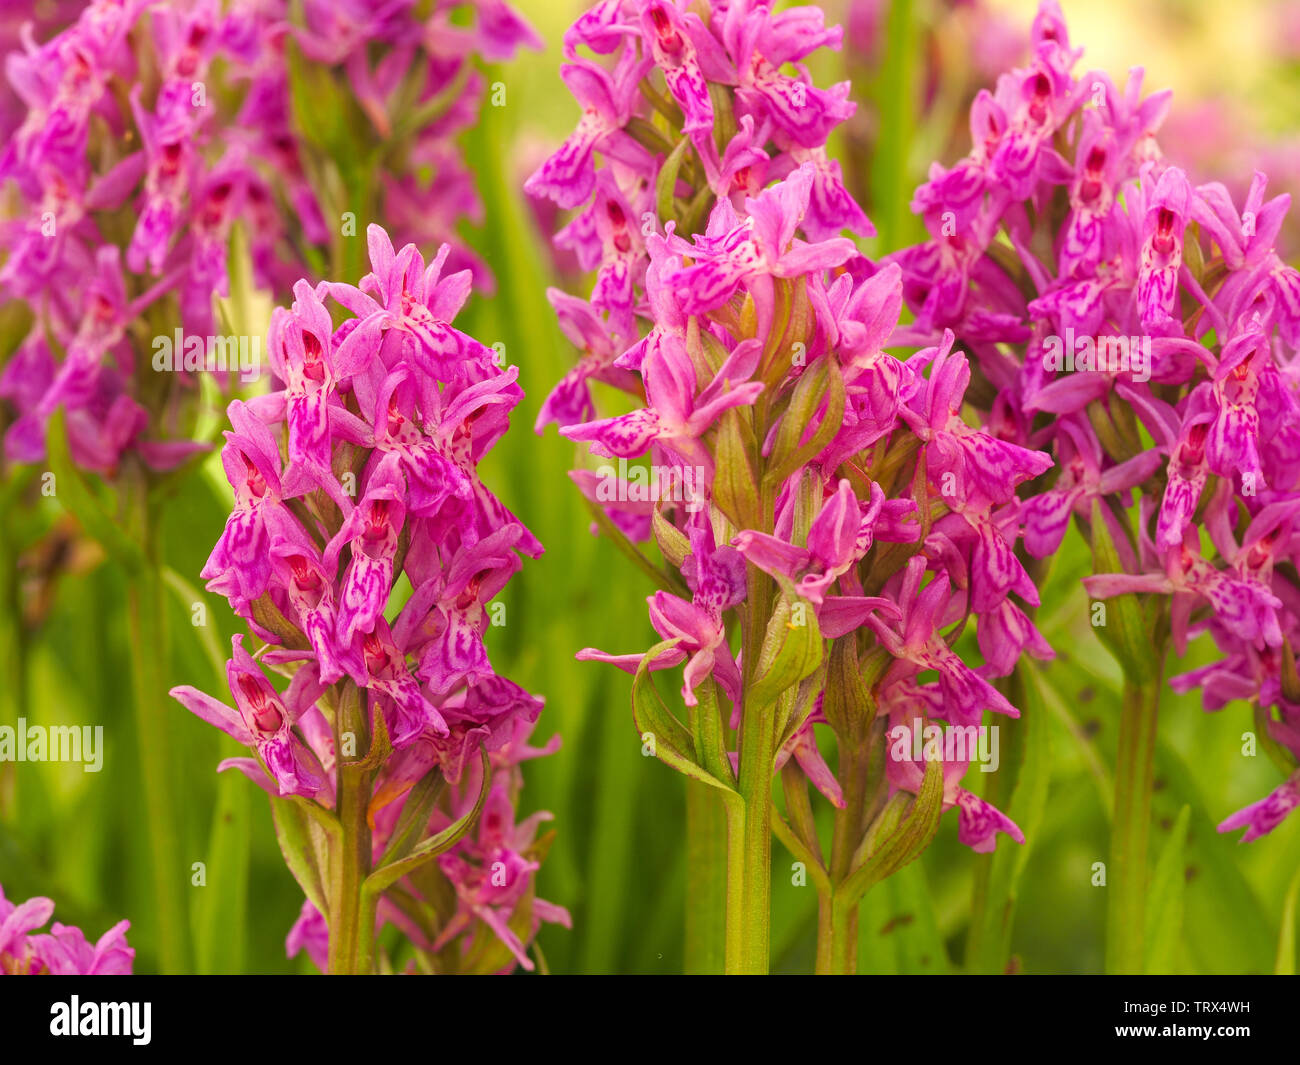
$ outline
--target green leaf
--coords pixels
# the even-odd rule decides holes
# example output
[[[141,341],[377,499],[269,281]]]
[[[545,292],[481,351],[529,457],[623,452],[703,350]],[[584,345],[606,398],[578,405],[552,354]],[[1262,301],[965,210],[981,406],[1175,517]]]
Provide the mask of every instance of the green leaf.
[[[943,801],[943,776],[941,760],[928,761],[919,793],[911,803],[908,815],[902,818],[900,808],[891,802],[886,808],[887,830],[879,833],[869,830],[855,862],[862,861],[842,883],[837,892],[851,903],[861,899],[872,886],[896,872],[915,859],[927,848],[937,832]]]
[[[864,899],[859,915],[858,954],[858,972],[862,974],[917,975],[947,974],[951,968],[934,905],[934,889],[928,884],[923,862],[914,862],[898,871]]]
[[[676,220],[676,212],[674,195],[680,169],[685,152],[690,149],[690,139],[684,137],[667,157],[656,179],[656,204],[660,224],[665,226],[668,221]]]
[[[241,774],[227,771],[219,777],[217,802],[205,857],[207,884],[196,894],[194,918],[196,963],[200,974],[235,975],[244,970],[248,878],[252,832],[250,792]]]
[[[491,775],[489,759],[486,751],[482,751],[482,784],[474,806],[471,810],[440,832],[419,844],[405,857],[381,866],[370,874],[364,882],[362,892],[375,898],[395,882],[451,848],[465,835],[478,819],[490,789]]]
[[[695,761],[695,741],[690,731],[672,713],[656,690],[651,675],[651,663],[680,643],[681,637],[659,643],[650,648],[642,659],[633,682],[632,693],[633,715],[638,732],[643,736],[649,734],[653,740],[655,756],[666,764],[689,777],[720,789],[729,796],[738,796],[730,784],[714,776]]]
[[[716,468],[713,490],[713,500],[737,528],[761,528],[758,479],[752,459],[755,447],[752,431],[743,413],[734,408],[724,412],[719,421],[715,442]]]
[[[795,387],[790,404],[781,421],[773,448],[771,460],[764,474],[764,484],[770,487],[780,485],[793,472],[824,450],[842,426],[846,400],[846,393],[841,371],[833,358],[822,358],[817,360],[800,378]],[[825,402],[826,408],[811,438],[802,444],[806,431]]]
[[[865,736],[875,717],[875,705],[863,680],[858,660],[856,639],[833,640],[829,657],[823,706],[823,712],[830,726],[842,741],[855,737]]]
[[[1145,925],[1145,972],[1149,975],[1164,975],[1173,973],[1180,944],[1184,910],[1185,872],[1184,852],[1191,812],[1190,806],[1184,803],[1157,862],[1149,884]]]
[[[402,811],[391,833],[389,843],[382,855],[378,864],[382,867],[408,856],[418,843],[421,834],[426,828],[433,809],[445,787],[445,779],[439,766],[435,766],[409,789]]]
[[[823,658],[823,644],[814,608],[810,603],[794,594],[792,585],[780,597],[768,622],[756,669],[756,677],[751,690],[745,693],[745,705],[762,705],[775,700],[782,692],[801,681],[817,669]]]
[[[321,872],[324,844],[323,834],[301,805],[291,799],[272,798],[271,804],[276,836],[286,863],[305,894],[321,914],[328,915],[327,897]]]
[[[1285,898],[1274,969],[1275,975],[1296,975],[1296,945],[1297,905],[1300,900],[1300,869],[1291,880]]]

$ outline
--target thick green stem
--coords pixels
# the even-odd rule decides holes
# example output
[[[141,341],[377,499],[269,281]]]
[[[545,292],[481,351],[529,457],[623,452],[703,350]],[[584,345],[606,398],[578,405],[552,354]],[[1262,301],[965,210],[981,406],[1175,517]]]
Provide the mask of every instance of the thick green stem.
[[[856,972],[858,931],[858,904],[849,904],[842,898],[826,892],[819,899],[818,939],[815,971],[817,975],[852,975]]]
[[[338,766],[337,808],[340,830],[330,847],[328,897],[329,952],[328,971],[332,975],[369,973],[373,966],[374,915],[373,902],[362,898],[362,886],[371,869],[371,835],[367,814],[371,793],[371,772],[355,762],[339,760]],[[350,681],[338,709],[338,738],[350,733],[359,741],[367,734],[360,695]],[[336,751],[348,749],[336,742]]]
[[[725,965],[727,865],[727,828],[726,813],[720,792],[709,784],[687,778],[686,785],[687,854],[685,944],[685,973],[693,975],[714,975],[723,973]]]
[[[1108,885],[1109,895],[1106,941],[1106,972],[1139,975],[1143,970],[1145,905],[1148,867],[1147,858],[1158,710],[1163,671],[1163,653],[1152,675],[1141,684],[1125,681],[1115,777],[1115,802]]]
[[[771,612],[774,589],[771,579],[751,565],[749,569],[749,600],[743,637],[744,693],[739,745],[738,789],[741,799],[741,812],[731,814],[729,824],[728,899],[738,898],[740,905],[738,926],[729,912],[727,970],[729,974],[767,974],[769,967],[770,936],[771,788],[775,750],[776,702],[752,699],[760,649]]]
[[[727,836],[727,869],[725,895],[725,971],[728,976],[744,974],[745,928],[745,897],[746,867],[744,846],[745,834],[745,809],[743,803],[734,800],[724,806]]]
[[[741,972],[749,974],[764,974],[768,973],[770,940],[771,794],[772,767],[775,755],[775,703],[759,706],[746,706],[742,732],[739,787],[744,804],[742,847],[743,882]]]
[[[863,817],[866,806],[869,769],[869,742],[864,736],[854,736],[840,750],[839,774],[844,794],[845,806],[835,812],[829,873],[832,888],[819,898],[819,915],[817,961],[817,974],[851,974],[856,971],[858,902],[851,902],[835,892],[835,887],[849,875],[853,858],[864,833]]]
[[[128,605],[135,718],[150,847],[151,870],[160,970],[166,974],[188,973],[189,931],[184,894],[188,864],[183,858],[175,815],[175,797],[171,777],[173,762],[170,733],[174,707],[168,699],[164,672],[166,659],[165,588],[153,547],[154,516],[146,513],[142,526],[146,562],[129,576]]]

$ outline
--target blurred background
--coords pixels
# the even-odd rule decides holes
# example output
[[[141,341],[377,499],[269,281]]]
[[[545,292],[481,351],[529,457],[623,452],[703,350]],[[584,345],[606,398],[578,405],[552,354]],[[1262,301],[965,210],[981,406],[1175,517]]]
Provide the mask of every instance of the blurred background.
[[[574,360],[543,295],[547,285],[582,282],[560,276],[520,185],[577,121],[578,110],[557,78],[563,30],[584,5],[552,0],[515,0],[548,44],[492,74],[508,86],[507,107],[485,109],[467,144],[486,207],[482,226],[463,232],[497,276],[497,298],[477,297],[457,324],[486,343],[503,342],[529,396],[482,474],[549,549],[504,592],[508,624],[489,633],[495,668],[548,700],[535,739],[563,734],[560,753],[528,764],[523,810],[550,809],[559,835],[540,876],[539,894],[571,909],[574,930],[548,926],[539,940],[551,972],[679,973],[683,959],[683,778],[642,754],[629,709],[630,678],[610,667],[573,661],[578,648],[639,651],[653,642],[644,604],[653,588],[611,545],[590,533],[590,517],[565,472],[578,463],[571,443],[530,431],[542,398]],[[91,775],[76,765],[0,763],[0,880],[10,900],[45,894],[57,900],[57,918],[94,936],[122,917],[131,918],[138,973],[156,966],[142,797],[130,706],[124,582],[52,499],[35,498],[12,475],[4,481],[3,520],[4,722],[22,713],[32,724],[104,724],[103,772]],[[1077,69],[1104,68],[1119,83],[1130,66],[1145,65],[1147,92],[1172,86],[1176,97],[1161,147],[1199,182],[1222,179],[1239,196],[1259,167],[1282,192],[1300,171],[1300,4],[1244,0],[1230,6],[1178,0],[1133,5],[1112,0],[1063,0],[1073,46],[1087,49]],[[1120,673],[1089,627],[1080,579],[1091,562],[1072,535],[1052,564],[1039,625],[1060,656],[1037,674],[1024,712],[1047,726],[1033,735],[1044,798],[1025,845],[1003,860],[1020,876],[1012,946],[1019,972],[1097,972],[1102,966],[1105,890],[1092,886],[1093,864],[1106,858]],[[852,46],[815,64],[818,83],[852,78],[860,112],[837,146],[851,181],[880,232],[867,254],[920,235],[907,203],[932,158],[950,162],[969,150],[965,111],[972,94],[1024,56],[1034,2],[918,3],[905,33],[887,1],[825,4],[829,21],[844,23]],[[1219,820],[1276,786],[1277,772],[1264,756],[1243,756],[1243,733],[1254,729],[1250,708],[1239,703],[1213,715],[1170,691],[1162,705],[1152,852],[1159,855],[1181,810],[1189,810],[1184,927],[1173,965],[1184,972],[1265,972],[1274,966],[1287,886],[1300,862],[1300,817],[1245,848],[1214,830]],[[173,787],[186,855],[206,866],[206,885],[190,892],[200,971],[310,972],[285,956],[284,938],[303,901],[277,850],[266,800],[242,776],[214,772],[235,745],[175,706]],[[925,857],[870,893],[862,909],[860,972],[960,971],[977,867],[992,861],[957,844],[955,819],[946,819]],[[223,602],[198,590],[198,574],[229,510],[229,490],[215,461],[184,489],[160,538],[176,582],[168,648],[159,648],[168,682],[217,689],[214,670],[238,627]],[[814,952],[816,901],[813,888],[792,885],[789,856],[775,844],[773,970],[807,971]],[[1205,662],[1209,649],[1195,645],[1174,674]],[[209,607],[206,627],[190,624],[195,599]],[[1293,222],[1285,249],[1294,262],[1300,231]],[[895,83],[912,85],[911,97],[883,91]]]

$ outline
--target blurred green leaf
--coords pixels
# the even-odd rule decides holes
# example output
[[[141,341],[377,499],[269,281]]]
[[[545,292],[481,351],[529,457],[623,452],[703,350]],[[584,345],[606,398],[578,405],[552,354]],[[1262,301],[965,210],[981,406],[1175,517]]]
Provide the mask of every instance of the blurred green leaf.
[[[1149,974],[1168,974],[1174,972],[1183,922],[1185,877],[1184,851],[1191,811],[1191,806],[1184,804],[1153,870],[1148,890],[1145,937],[1145,971]]]

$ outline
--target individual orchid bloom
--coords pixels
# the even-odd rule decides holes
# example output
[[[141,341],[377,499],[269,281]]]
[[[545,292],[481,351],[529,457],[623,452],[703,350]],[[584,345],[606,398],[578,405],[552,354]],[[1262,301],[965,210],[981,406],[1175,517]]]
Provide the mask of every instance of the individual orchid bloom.
[[[722,30],[723,41],[737,74],[737,99],[751,113],[767,115],[786,138],[795,144],[809,148],[824,145],[831,129],[853,116],[857,106],[850,101],[847,81],[824,90],[814,86],[805,71],[797,79],[781,73],[781,67],[823,47],[838,48],[843,32],[837,27],[828,31],[821,25],[822,13],[814,7],[799,7],[776,16],[770,13],[767,0],[743,0],[728,6]]]
[[[739,701],[740,673],[727,639],[723,613],[742,599],[746,591],[743,556],[732,546],[714,544],[714,534],[700,514],[692,522],[689,539],[691,550],[683,562],[683,573],[693,594],[690,602],[662,590],[647,598],[651,623],[661,638],[678,642],[649,663],[652,670],[668,669],[686,660],[682,696],[687,706],[698,705],[696,691],[711,675],[734,701]],[[615,656],[588,647],[576,655],[582,661],[604,661],[634,674],[645,656],[639,654]]]
[[[661,590],[648,598],[651,623],[662,638],[679,640],[679,649],[685,654],[687,661],[681,694],[687,707],[697,705],[696,689],[713,675],[726,692],[739,693],[739,672],[727,640],[719,609],[711,603],[689,602]],[[597,658],[589,653],[587,659]]]
[[[1257,314],[1263,305],[1267,309],[1260,326],[1269,329],[1276,325],[1287,344],[1300,345],[1300,273],[1281,258],[1275,250],[1291,198],[1285,194],[1264,202],[1267,175],[1256,171],[1241,212],[1236,209],[1227,190],[1217,182],[1197,187],[1191,205],[1194,219],[1207,229],[1220,249],[1230,270],[1213,302],[1222,308],[1228,323],[1237,329],[1243,319]]]
[[[855,251],[853,243],[846,238],[834,238],[811,244],[796,239],[795,233],[808,211],[815,174],[814,164],[804,163],[784,181],[745,201],[747,216],[743,221],[727,199],[720,199],[711,216],[704,237],[697,237],[694,245],[678,238],[669,242],[673,250],[698,261],[676,273],[671,282],[686,313],[701,313],[715,308],[744,283],[760,285],[758,297],[770,304],[770,298],[764,295],[771,283],[768,278],[789,278],[842,265]]]
[[[319,665],[321,683],[329,685],[340,679],[344,671],[340,661],[348,653],[348,644],[337,640],[335,633],[337,612],[333,579],[327,572],[320,556],[314,547],[282,539],[271,544],[269,549],[275,574],[284,589],[289,606],[286,615],[293,619],[306,637]]]
[[[135,951],[127,945],[125,934],[130,925],[129,921],[123,920],[108,930],[92,945],[80,929],[54,922],[50,933],[32,937],[33,945],[42,965],[42,971],[56,976],[73,975],[131,975]]]
[[[771,123],[765,119],[760,123],[753,115],[741,115],[735,135],[720,153],[712,138],[693,142],[699,152],[710,190],[720,199],[737,192],[750,196],[756,195],[767,183],[766,177],[773,158],[765,147],[771,138]],[[819,205],[824,204],[828,217],[841,209],[847,213],[848,208],[840,204],[833,184],[840,174],[828,163],[823,174]],[[802,161],[814,160],[810,149]],[[792,149],[790,154],[792,158],[799,149]]]
[[[37,415],[48,416],[59,406],[80,407],[87,405],[93,395],[98,369],[103,359],[117,348],[124,336],[126,324],[147,306],[147,299],[128,303],[118,248],[106,247],[98,252],[94,278],[87,288],[87,305],[76,332],[67,347],[67,352],[56,376],[37,406]],[[157,292],[150,292],[150,298],[156,297]]]
[[[131,104],[149,162],[137,225],[127,252],[126,261],[133,272],[160,274],[176,233],[184,221],[188,189],[195,179],[200,165],[192,137],[196,122],[195,109],[189,104],[187,87],[184,101],[174,95],[160,94],[158,111],[147,113],[141,103],[141,86],[136,85],[131,97]]]
[[[1072,516],[1090,517],[1094,500],[1130,490],[1143,482],[1154,473],[1161,463],[1161,457],[1156,449],[1145,451],[1130,459],[1102,470],[1103,459],[1100,445],[1091,430],[1073,417],[1061,420],[1060,444],[1062,452],[1058,459],[1061,475],[1053,488],[1026,501],[1023,508],[1025,548],[1036,558],[1048,557],[1059,549]]]
[[[641,79],[653,60],[640,60],[632,50],[626,50],[611,73],[595,63],[580,59],[562,66],[559,74],[584,110],[574,134],[525,183],[525,191],[534,196],[546,196],[563,208],[577,207],[590,197],[596,181],[593,153],[598,152],[622,160],[639,169],[643,169],[648,155],[625,131]]]
[[[359,686],[370,690],[372,702],[377,702],[384,711],[393,748],[400,750],[416,740],[423,733],[430,732],[436,735],[447,735],[449,728],[437,707],[425,696],[417,680],[410,671],[403,653],[394,642],[388,625],[381,615],[373,631],[360,636],[359,668],[354,665],[351,670],[352,678]]]
[[[956,725],[977,722],[985,708],[1016,718],[1020,713],[992,685],[953,652],[940,633],[952,593],[947,579],[941,573],[922,588],[921,581],[926,571],[926,560],[918,555],[909,562],[896,597],[901,611],[900,620],[892,627],[873,615],[864,622],[878,635],[881,643],[896,660],[887,673],[886,683],[932,669],[937,671],[945,705]]]
[[[48,933],[31,934],[51,920],[55,907],[52,900],[40,896],[17,904],[8,901],[0,887],[0,975],[127,975],[131,974],[135,951],[126,944],[125,933],[131,922],[122,921],[105,932],[94,945],[89,943],[81,930],[55,922]]]
[[[696,371],[681,339],[666,334],[647,356],[644,372],[648,407],[626,415],[561,428],[561,434],[569,439],[592,442],[600,454],[631,459],[645,452],[653,441],[670,448],[698,467],[712,463],[699,440],[725,410],[754,403],[764,385],[746,380],[754,371],[759,352],[757,343],[743,343],[737,347],[711,383],[697,394]]]
[[[310,900],[304,900],[298,917],[287,936],[285,943],[286,957],[293,958],[304,951],[321,972],[327,971],[329,938],[328,926],[324,917]]]
[[[1085,278],[1094,273],[1100,262],[1113,254],[1115,197],[1117,187],[1124,174],[1124,161],[1114,130],[1104,122],[1098,111],[1088,111],[1084,117],[1084,125],[1076,155],[1077,163],[1070,191],[1071,213],[1059,255],[1060,276]]]
[[[971,609],[980,614],[995,609],[1012,591],[1032,606],[1040,605],[1037,588],[1014,552],[1013,545],[1019,531],[1018,505],[1007,506],[995,512],[985,508],[970,508],[957,503],[955,514],[946,516],[935,524],[933,532],[947,535],[953,542],[970,543],[968,576]]]
[[[1204,525],[1221,556],[1236,576],[1271,586],[1276,563],[1286,558],[1300,518],[1300,499],[1294,496],[1264,505],[1251,519],[1238,545],[1234,529],[1236,503],[1232,492],[1220,488],[1206,509]]]
[[[281,795],[315,795],[324,785],[321,767],[315,755],[293,731],[294,725],[306,706],[314,702],[319,681],[310,669],[298,671],[283,697],[271,686],[258,664],[242,647],[243,635],[238,633],[232,640],[232,657],[227,666],[227,675],[236,710],[189,686],[174,687],[169,693],[197,716],[253,749]]]
[[[266,427],[240,400],[232,403],[228,413],[235,431],[225,433],[227,443],[222,452],[222,463],[235,494],[235,507],[201,574],[211,589],[229,595],[236,592],[240,601],[247,604],[263,595],[271,578],[270,544],[274,539],[303,544],[310,542],[295,517],[282,505],[279,448]]]
[[[1182,543],[1210,473],[1206,455],[1210,425],[1214,415],[1208,389],[1201,387],[1193,391],[1188,401],[1177,440],[1171,449],[1166,488],[1160,509],[1155,541],[1158,548],[1169,548]]]
[[[1074,61],[1053,42],[1038,44],[1030,68],[1003,75],[999,80],[996,96],[1007,114],[1007,128],[989,162],[990,175],[1015,199],[1024,199],[1043,177],[1064,176],[1066,171],[1050,148],[1050,139],[1074,105],[1075,84],[1068,71]]]
[[[970,378],[969,364],[962,354],[952,354],[954,334],[946,329],[940,345],[917,357],[930,360],[930,377],[911,405],[899,412],[926,445],[927,474],[945,500],[959,500],[972,509],[1010,501],[1016,486],[1043,473],[1052,463],[1046,455],[1000,441],[966,424],[960,417],[960,405]],[[945,479],[950,473],[951,478],[945,490]]]
[[[551,817],[543,812],[516,823],[512,801],[503,783],[494,783],[487,798],[474,838],[465,840],[455,851],[438,859],[441,869],[456,888],[458,910],[440,934],[433,948],[438,950],[477,918],[509,949],[521,966],[530,972],[535,966],[524,952],[524,943],[508,922],[511,914],[533,887],[533,878],[540,864],[524,856],[532,847],[540,824]],[[548,922],[571,926],[570,917],[565,909],[535,897],[532,901],[535,923]]]
[[[841,785],[823,758],[817,745],[813,725],[827,723],[819,706],[805,720],[778,751],[774,764],[774,770],[778,772],[792,757],[806,775],[809,780],[836,809],[844,809],[846,805]]]
[[[539,432],[549,424],[554,423],[559,427],[595,420],[596,410],[590,387],[591,380],[604,381],[630,392],[637,389],[636,378],[630,371],[613,366],[618,353],[607,327],[589,303],[556,289],[547,289],[547,296],[556,311],[560,326],[565,335],[583,354],[576,366],[565,375],[543,402],[534,428]]]
[[[340,646],[351,646],[358,635],[373,631],[376,622],[387,606],[394,578],[394,566],[400,533],[405,520],[406,486],[399,472],[396,457],[391,455],[390,460],[376,469],[367,482],[364,495],[327,546],[324,555],[324,566],[331,572],[336,571],[339,555],[345,544],[351,548],[351,557],[344,579],[336,614],[337,640]]]
[[[633,339],[636,334],[634,317],[637,285],[641,282],[645,266],[646,253],[639,227],[633,221],[643,215],[618,186],[609,168],[598,174],[595,198],[591,209],[596,234],[601,244],[601,259],[589,304],[596,310],[609,314],[609,330],[616,336]],[[650,203],[646,200],[642,207],[647,210]]]
[[[493,675],[482,636],[488,625],[487,605],[520,566],[516,550],[520,537],[520,526],[508,525],[489,536],[463,548],[452,557],[444,571],[428,577],[414,592],[398,624],[398,636],[403,645],[420,656],[419,674],[435,693],[443,693],[463,682],[476,683],[479,678]]]
[[[28,938],[28,934],[46,923],[54,913],[54,904],[52,900],[42,897],[33,898],[19,904],[8,902],[0,889],[0,971],[7,975],[26,974],[33,971],[33,961],[39,967],[33,947]]]
[[[1213,397],[1217,410],[1206,437],[1205,454],[1207,464],[1214,473],[1230,478],[1238,474],[1253,481],[1262,478],[1259,451],[1259,413],[1256,407],[1260,374],[1272,369],[1268,341],[1262,332],[1251,330],[1234,337],[1225,344],[1214,375]]]
[[[710,80],[723,82],[731,80],[730,64],[718,42],[707,32],[694,12],[681,13],[675,3],[653,0],[641,13],[642,37],[663,74],[668,90],[685,114],[684,133],[699,141],[711,139],[715,119],[708,86]]]
[[[1009,598],[1004,597],[998,604],[980,615],[977,630],[978,646],[994,676],[1008,676],[1013,673],[1019,660],[1026,654],[1040,660],[1049,660],[1055,657],[1055,652],[1027,614]]]
[[[1182,546],[1167,550],[1164,573],[1104,574],[1083,578],[1084,586],[1092,597],[1102,599],[1125,593],[1160,593],[1172,595],[1174,645],[1180,655],[1185,653],[1189,632],[1189,620],[1193,607],[1199,603],[1208,603],[1220,619],[1234,631],[1240,640],[1277,647],[1283,641],[1276,614],[1283,604],[1264,583],[1240,579],[1217,569],[1200,555],[1197,531],[1189,528]]]
[[[279,308],[273,313],[268,342],[272,352],[281,354],[273,366],[287,386],[285,395],[289,462],[283,477],[283,489],[287,496],[297,496],[315,487],[326,491],[346,513],[352,505],[331,471],[329,461],[332,440],[335,436],[365,445],[369,435],[364,423],[348,411],[333,395],[334,382],[340,377],[351,377],[369,340],[363,330],[353,329],[335,351],[332,325],[327,308],[304,281],[295,286],[296,299],[290,312]]]
[[[373,347],[376,337],[384,337],[380,352],[385,367],[391,370],[402,356],[413,360],[430,377],[450,381],[463,364],[492,360],[490,351],[450,325],[470,294],[471,278],[469,270],[442,277],[442,271],[452,250],[444,244],[428,267],[412,243],[395,252],[390,237],[382,227],[372,224],[367,228],[367,241],[372,271],[362,279],[359,288],[329,281],[324,290],[359,319],[348,339],[359,353]]]
[[[1000,831],[1022,845],[1025,840],[1023,833],[1015,823],[989,803],[960,785],[969,768],[970,757],[968,753],[965,757],[943,758],[943,810],[958,808],[958,840],[977,853],[992,853],[996,847],[996,836]],[[908,719],[899,717],[896,710],[891,716],[890,740],[886,765],[886,773],[892,789],[919,794],[929,756],[919,764],[912,756],[916,743],[913,733],[919,726],[921,718]]]
[[[1241,838],[1241,842],[1250,842],[1273,831],[1300,803],[1300,771],[1296,771],[1267,797],[1233,814],[1218,826],[1219,832],[1229,832],[1242,827],[1246,829]]]
[[[412,516],[423,517],[438,513],[453,500],[461,511],[468,508],[474,497],[474,488],[470,478],[439,441],[421,428],[416,417],[416,395],[409,371],[401,368],[388,375],[375,399],[373,419],[376,468],[396,462],[406,483],[406,504]]]
[[[1191,193],[1185,174],[1177,167],[1170,167],[1161,174],[1148,195],[1142,220],[1142,236],[1141,263],[1137,289],[1137,297],[1143,324],[1161,329],[1172,317],[1176,309],[1177,287],[1182,261],[1184,230],[1189,218],[1189,204]]]
[[[828,157],[824,147],[806,148],[795,146],[790,149],[790,156],[798,166],[808,164],[815,168],[808,206],[802,222],[802,227],[809,241],[822,241],[837,236],[846,229],[864,238],[876,236],[876,230],[861,208],[846,190],[839,162]]]
[[[781,575],[792,581],[799,596],[820,607],[830,586],[870,548],[870,520],[865,521],[849,481],[843,478],[808,528],[807,547],[798,547],[775,536],[748,530],[739,533],[731,543],[748,560],[766,572]],[[873,503],[878,514],[884,496],[874,484]]]

